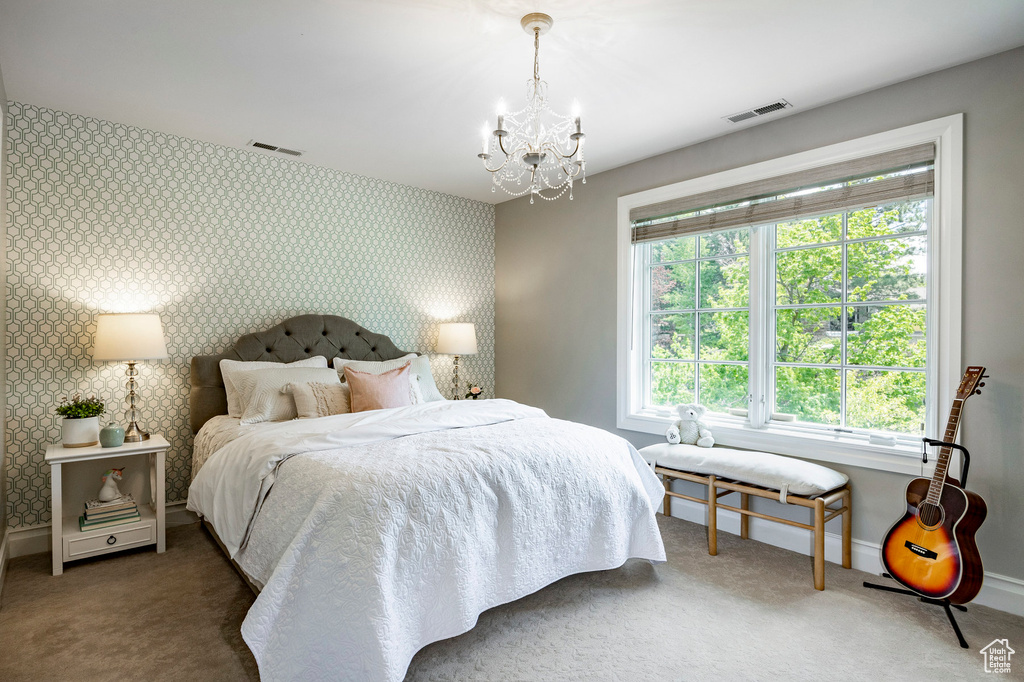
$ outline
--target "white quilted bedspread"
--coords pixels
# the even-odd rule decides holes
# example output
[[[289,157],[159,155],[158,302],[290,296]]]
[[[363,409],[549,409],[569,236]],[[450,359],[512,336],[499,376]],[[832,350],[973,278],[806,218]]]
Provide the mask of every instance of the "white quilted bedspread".
[[[283,423],[238,439],[209,458],[190,489],[189,508],[203,514],[216,509],[212,522],[227,546],[241,546],[236,558],[244,570],[265,586],[243,622],[242,634],[257,659],[262,680],[401,680],[414,653],[427,644],[470,630],[483,610],[527,595],[570,574],[617,567],[633,556],[661,562],[666,558],[654,515],[664,490],[650,469],[628,442],[599,429],[548,418],[542,411],[502,400],[429,403],[398,409]],[[225,512],[228,499],[245,511],[236,518]]]

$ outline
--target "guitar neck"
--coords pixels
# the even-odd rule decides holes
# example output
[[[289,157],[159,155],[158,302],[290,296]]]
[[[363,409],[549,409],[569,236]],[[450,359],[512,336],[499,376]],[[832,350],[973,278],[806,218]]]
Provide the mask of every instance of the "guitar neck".
[[[951,458],[952,448],[948,446],[941,446],[927,497],[927,502],[938,505],[947,475],[948,466]],[[942,441],[949,443],[954,442],[958,430],[964,399],[956,398],[953,402]]]

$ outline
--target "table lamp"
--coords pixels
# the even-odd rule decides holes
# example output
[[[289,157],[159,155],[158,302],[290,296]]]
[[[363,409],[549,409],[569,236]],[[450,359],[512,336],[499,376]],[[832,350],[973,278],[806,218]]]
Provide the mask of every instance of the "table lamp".
[[[125,429],[125,442],[139,442],[149,439],[150,435],[138,426],[136,366],[138,361],[166,359],[168,355],[160,319],[157,314],[126,313],[122,314],[101,314],[97,316],[97,327],[94,341],[93,358],[96,362],[109,361],[127,362],[128,394],[126,401],[128,408],[124,414],[128,425]]]
[[[439,329],[439,334],[436,349],[437,353],[454,355],[453,374],[453,399],[460,400],[458,372],[460,355],[477,354],[477,342],[475,332],[475,327],[473,323],[441,323]]]

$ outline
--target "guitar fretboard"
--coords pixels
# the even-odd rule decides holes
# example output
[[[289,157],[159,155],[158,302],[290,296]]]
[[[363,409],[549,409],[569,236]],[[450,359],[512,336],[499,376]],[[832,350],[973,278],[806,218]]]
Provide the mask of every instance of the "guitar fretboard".
[[[926,498],[927,503],[939,504],[946,477],[952,450],[948,445],[940,448],[936,465]],[[942,441],[953,443],[957,433],[964,400],[956,397],[953,402]]]

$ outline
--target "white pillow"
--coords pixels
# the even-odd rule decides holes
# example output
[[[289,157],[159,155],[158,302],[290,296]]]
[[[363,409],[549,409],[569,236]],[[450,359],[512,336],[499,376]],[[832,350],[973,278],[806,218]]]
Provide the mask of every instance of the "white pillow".
[[[427,402],[446,400],[439,390],[436,384],[433,376],[429,356],[418,356],[412,367],[413,371],[416,375],[424,401]]]
[[[228,415],[239,419],[247,406],[239,400],[238,393],[234,381],[235,377],[244,372],[260,369],[298,367],[307,367],[328,368],[328,362],[326,356],[317,356],[290,363],[267,362],[263,361],[244,362],[224,359],[219,363],[224,383],[228,406]]]
[[[281,390],[289,384],[314,382],[329,384],[341,384],[336,372],[328,368],[294,368],[263,369],[240,373],[233,378],[240,398],[246,406],[241,418],[241,424],[250,424],[268,421],[283,421],[297,418],[296,404],[291,394]]]
[[[339,414],[346,414],[351,412],[350,397],[350,389],[347,384],[319,383],[295,383],[287,385],[284,390],[291,393],[294,399],[297,413],[300,419],[314,418]]]
[[[385,361],[358,361],[335,357],[333,361],[333,366],[343,378],[343,368],[347,366],[357,371],[379,374],[398,368],[405,364],[410,363],[413,396],[412,400],[413,404],[436,401],[445,399],[438,390],[433,377],[429,359],[425,356],[418,356],[414,352],[396,359]]]

